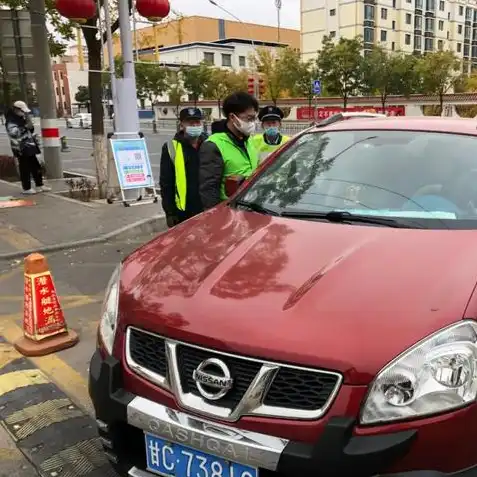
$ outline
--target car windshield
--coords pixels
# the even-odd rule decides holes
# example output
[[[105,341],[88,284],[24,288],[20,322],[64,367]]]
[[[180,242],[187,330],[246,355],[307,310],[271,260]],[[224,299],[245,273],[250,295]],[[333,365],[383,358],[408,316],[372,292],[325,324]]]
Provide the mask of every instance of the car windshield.
[[[376,224],[405,222],[419,228],[477,228],[477,136],[415,131],[369,130],[328,131],[306,133],[280,155],[254,179],[239,198],[242,204],[252,204],[256,211],[272,211],[277,215],[321,220],[331,211],[333,217],[344,216],[351,223],[363,221],[363,217],[373,217]]]

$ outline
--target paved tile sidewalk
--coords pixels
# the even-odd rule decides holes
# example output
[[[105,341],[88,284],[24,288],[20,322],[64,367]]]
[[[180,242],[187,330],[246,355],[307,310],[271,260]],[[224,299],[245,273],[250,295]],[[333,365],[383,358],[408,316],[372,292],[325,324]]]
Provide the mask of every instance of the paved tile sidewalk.
[[[103,202],[84,203],[49,193],[36,195],[31,197],[37,205],[21,207],[0,209],[0,255],[61,243],[95,238],[133,224],[139,221],[151,219],[163,214],[159,204],[146,204],[128,207],[124,207],[121,203],[107,204]],[[12,184],[0,180],[0,197],[8,196],[21,197],[21,188]]]

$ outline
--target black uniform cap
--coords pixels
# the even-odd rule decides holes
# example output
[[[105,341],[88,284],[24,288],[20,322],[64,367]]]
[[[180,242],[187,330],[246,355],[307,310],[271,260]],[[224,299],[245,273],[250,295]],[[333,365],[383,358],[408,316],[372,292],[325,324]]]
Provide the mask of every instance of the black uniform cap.
[[[266,120],[279,120],[281,121],[283,119],[284,115],[283,111],[279,108],[275,106],[266,106],[261,109],[258,116],[259,120],[262,122]]]
[[[202,120],[203,116],[202,112],[199,108],[191,107],[189,108],[185,108],[180,111],[179,117],[180,121],[183,121],[189,119]]]

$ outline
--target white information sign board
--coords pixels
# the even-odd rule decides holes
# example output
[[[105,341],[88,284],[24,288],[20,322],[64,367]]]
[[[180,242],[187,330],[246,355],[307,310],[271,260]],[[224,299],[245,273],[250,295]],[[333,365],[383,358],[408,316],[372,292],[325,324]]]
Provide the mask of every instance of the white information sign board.
[[[110,139],[111,148],[116,168],[120,187],[123,190],[135,189],[148,187],[154,189],[154,181],[148,152],[146,142],[144,138],[133,138],[131,139]]]

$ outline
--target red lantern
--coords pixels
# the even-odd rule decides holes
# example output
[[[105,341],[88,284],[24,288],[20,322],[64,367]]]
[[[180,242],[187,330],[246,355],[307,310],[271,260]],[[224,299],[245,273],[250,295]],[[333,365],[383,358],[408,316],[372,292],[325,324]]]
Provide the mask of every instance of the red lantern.
[[[56,0],[55,3],[56,8],[61,15],[75,22],[81,23],[85,23],[89,19],[93,18],[96,14],[96,5],[94,0]]]
[[[139,14],[144,17],[151,21],[156,22],[161,20],[166,17],[170,12],[170,5],[169,0],[136,0],[136,9]]]

